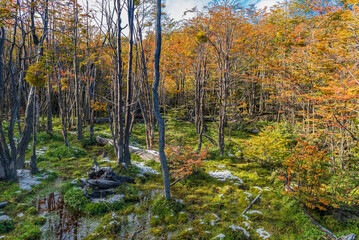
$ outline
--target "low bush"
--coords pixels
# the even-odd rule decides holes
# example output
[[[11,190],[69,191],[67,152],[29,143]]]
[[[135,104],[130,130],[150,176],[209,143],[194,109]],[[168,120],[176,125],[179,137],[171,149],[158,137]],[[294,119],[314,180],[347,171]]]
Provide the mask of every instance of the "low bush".
[[[73,211],[78,212],[84,212],[86,209],[86,205],[90,203],[90,200],[85,197],[83,193],[80,189],[73,188],[66,192],[66,193],[64,196],[64,201],[67,206]]]

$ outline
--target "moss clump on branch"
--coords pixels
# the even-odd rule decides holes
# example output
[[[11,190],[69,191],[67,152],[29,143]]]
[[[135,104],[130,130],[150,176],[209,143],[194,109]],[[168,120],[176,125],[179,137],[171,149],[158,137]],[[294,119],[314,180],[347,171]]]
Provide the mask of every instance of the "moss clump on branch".
[[[46,83],[46,67],[44,63],[42,62],[38,62],[33,64],[28,68],[27,73],[25,79],[31,86],[38,87],[44,87]]]

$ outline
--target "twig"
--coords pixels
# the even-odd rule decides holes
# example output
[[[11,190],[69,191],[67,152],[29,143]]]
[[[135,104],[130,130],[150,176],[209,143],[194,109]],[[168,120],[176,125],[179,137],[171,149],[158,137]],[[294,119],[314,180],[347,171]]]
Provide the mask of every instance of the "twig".
[[[337,118],[335,114],[333,114],[333,115],[336,120],[340,125],[340,126],[346,130],[350,135],[354,141],[359,141],[359,139],[355,137],[353,133],[348,130]]]
[[[185,177],[178,179],[171,184],[170,187],[174,186],[175,184],[185,179]]]
[[[327,237],[331,239],[338,239],[334,234],[320,225],[309,213],[305,208],[302,208],[304,213],[305,213],[312,223],[318,227],[319,227],[319,229],[325,233],[326,233]]]
[[[243,212],[242,215],[244,215],[252,206],[261,196],[261,194],[259,194],[249,205]]]
[[[208,136],[209,135],[203,134],[203,136],[209,140],[212,144],[217,145],[215,140]]]
[[[16,198],[15,199],[16,202],[20,201],[22,198],[34,192],[32,191],[34,190],[32,190],[28,191],[28,192],[21,195]]]

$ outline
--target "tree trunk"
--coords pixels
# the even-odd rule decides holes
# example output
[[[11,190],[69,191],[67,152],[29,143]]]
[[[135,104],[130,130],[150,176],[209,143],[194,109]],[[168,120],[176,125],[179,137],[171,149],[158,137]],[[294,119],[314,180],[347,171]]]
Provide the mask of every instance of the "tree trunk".
[[[78,78],[77,59],[77,48],[78,28],[78,10],[77,1],[75,1],[74,18],[75,23],[74,38],[74,48],[75,46],[74,52],[73,65],[74,69],[75,85],[76,103],[77,117],[77,139],[80,140],[82,139],[82,121],[80,95],[80,82]]]
[[[161,7],[161,0],[157,0],[156,5],[157,5],[156,24],[156,39],[155,61],[154,65],[155,77],[153,85],[153,90],[154,112],[156,117],[158,121],[159,129],[159,150],[161,166],[162,170],[164,187],[164,191],[166,199],[171,199],[170,185],[169,176],[169,172],[167,164],[166,156],[164,151],[165,145],[165,128],[164,121],[161,115],[160,110],[158,96],[158,91],[160,79],[160,67],[161,45],[162,40],[161,31],[161,14],[162,16]]]
[[[118,164],[122,164],[124,162],[123,149],[124,138],[123,133],[123,118],[122,113],[123,115],[122,93],[122,86],[123,82],[122,75],[122,58],[121,53],[122,55],[121,46],[121,34],[122,30],[121,25],[122,21],[121,20],[121,13],[122,7],[120,1],[121,0],[117,0],[117,13],[118,17],[117,48],[117,80],[116,78],[117,84],[117,88],[118,92],[116,93],[117,95],[117,122],[119,137],[117,144],[118,144],[117,148],[117,156]]]
[[[129,28],[129,46],[128,63],[127,84],[126,107],[125,129],[124,136],[124,160],[126,164],[131,164],[131,156],[129,150],[130,131],[131,125],[131,120],[132,116],[131,112],[132,100],[132,76],[133,72],[132,68],[133,62],[133,38],[134,20],[135,0],[128,0],[127,3],[128,14]]]

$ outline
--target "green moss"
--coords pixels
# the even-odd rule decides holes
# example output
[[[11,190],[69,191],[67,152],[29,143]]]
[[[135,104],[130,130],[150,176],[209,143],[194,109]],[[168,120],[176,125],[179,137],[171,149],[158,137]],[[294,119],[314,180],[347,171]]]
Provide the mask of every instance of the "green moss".
[[[157,216],[153,216],[150,220],[150,226],[153,227],[160,225],[162,222],[162,220]]]
[[[87,240],[94,240],[103,239],[105,238],[109,240],[112,239],[118,239],[119,234],[120,234],[122,229],[122,225],[126,225],[126,220],[124,220],[114,213],[112,213],[104,216],[101,220],[102,224],[91,234],[84,239]]]
[[[36,208],[34,207],[30,207],[29,210],[28,208],[26,212],[31,215],[36,215],[38,212]]]
[[[8,233],[13,230],[15,226],[13,221],[11,220],[8,220],[0,222],[0,231],[1,235],[3,233]]]
[[[183,205],[181,203],[177,202],[174,200],[168,200],[161,196],[154,200],[154,201],[151,207],[151,209],[155,215],[157,215],[161,217],[168,215],[170,215],[173,213],[175,214],[179,212],[183,209]]]
[[[107,213],[110,209],[105,203],[88,203],[85,208],[85,212],[89,215],[99,216],[105,214],[103,213]]]
[[[41,235],[42,233],[39,227],[40,226],[30,225],[26,225],[24,229],[25,232],[24,233],[20,235],[18,239],[23,240],[37,240],[41,238]]]
[[[180,212],[178,216],[178,222],[180,223],[184,223],[188,222],[188,217],[186,213],[184,212]]]
[[[86,210],[86,205],[90,203],[90,200],[85,197],[83,193],[80,189],[73,188],[66,192],[66,193],[64,196],[64,201],[67,206],[69,206],[70,209],[74,211],[83,212]]]
[[[76,158],[83,157],[87,155],[87,154],[84,150],[77,148],[73,147],[62,146],[49,150],[46,154],[51,157],[71,158],[73,157]]]
[[[195,171],[185,179],[184,179],[182,184],[188,187],[201,186],[206,185],[212,182],[213,182],[214,179],[207,174],[203,169],[198,169]]]
[[[44,217],[38,217],[34,219],[33,218],[32,223],[37,226],[42,226],[46,223],[47,219]]]
[[[21,212],[21,211],[25,211],[30,208],[30,205],[26,203],[21,203],[16,206],[16,211]]]

